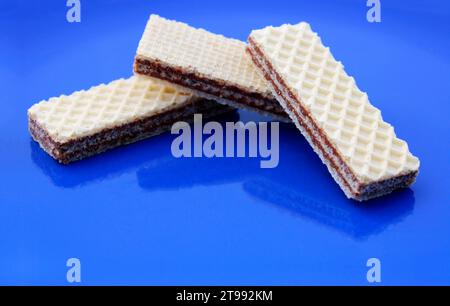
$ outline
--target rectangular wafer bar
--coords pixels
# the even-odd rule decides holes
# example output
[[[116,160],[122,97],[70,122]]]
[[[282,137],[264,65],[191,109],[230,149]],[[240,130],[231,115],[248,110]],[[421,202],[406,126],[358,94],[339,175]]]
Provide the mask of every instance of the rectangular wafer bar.
[[[310,29],[309,24],[303,22],[296,25],[285,25],[278,27],[270,27],[253,31],[249,38],[248,50],[253,60],[269,83],[273,93],[325,164],[332,175],[348,197],[361,201],[366,200],[387,194],[398,188],[410,186],[417,178],[420,161],[410,153],[407,143],[397,137],[392,126],[382,119],[381,112],[370,103],[367,95],[358,88],[354,79],[345,72],[343,65],[334,58],[329,49],[323,45],[318,35]]]
[[[215,102],[194,96],[191,91],[167,84],[159,80],[143,77],[134,76],[128,79],[121,79],[94,87],[88,90],[75,92],[71,95],[54,98],[33,105],[28,111],[29,130],[32,136],[48,154],[61,163],[66,164],[94,155],[119,146],[135,142],[164,132],[171,129],[172,124],[178,121],[192,122],[194,113],[202,113],[206,118],[231,110],[230,107],[223,106]]]
[[[139,45],[135,59],[134,70],[136,74],[155,77],[195,90],[196,94],[205,98],[215,100],[220,103],[241,108],[246,108],[285,121],[289,119],[287,115],[271,93],[264,78],[259,75],[245,50],[246,46],[244,42],[208,32],[202,29],[195,29],[186,24],[165,19],[155,15],[151,15]]]

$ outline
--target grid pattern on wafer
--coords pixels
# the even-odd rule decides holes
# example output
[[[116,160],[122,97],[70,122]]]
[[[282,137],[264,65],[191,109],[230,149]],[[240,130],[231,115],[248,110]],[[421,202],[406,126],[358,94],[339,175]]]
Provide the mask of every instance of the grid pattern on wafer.
[[[419,160],[409,152],[407,143],[397,137],[392,126],[383,121],[380,111],[369,102],[368,96],[357,87],[355,80],[346,73],[343,65],[334,58],[329,49],[323,45],[319,36],[311,30],[309,24],[303,22],[297,25],[285,25],[276,28],[270,27],[252,32],[251,39],[258,46],[292,92],[308,111],[316,123],[326,134],[330,141],[344,159],[355,175],[363,182],[374,182],[416,171],[419,167]]]
[[[81,137],[92,135],[105,129],[111,128],[164,112],[171,109],[193,102],[196,98],[191,92],[175,86],[170,86],[155,79],[134,76],[128,79],[120,79],[107,84],[96,86],[88,90],[76,92],[69,96],[65,95],[35,104],[28,111],[29,116],[39,124],[49,135],[54,140],[61,143]]]
[[[199,74],[200,76],[226,82],[246,90],[256,92],[271,98],[271,93],[265,80],[259,74],[245,50],[246,44],[241,41],[214,34],[202,29],[196,29],[184,23],[168,20],[153,14],[148,22],[137,51],[137,56],[150,60],[157,60],[167,65],[183,69],[187,72]]]

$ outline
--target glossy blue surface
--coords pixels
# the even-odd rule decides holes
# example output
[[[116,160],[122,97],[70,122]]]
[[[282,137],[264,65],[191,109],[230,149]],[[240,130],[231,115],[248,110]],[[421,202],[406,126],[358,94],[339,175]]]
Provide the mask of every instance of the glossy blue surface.
[[[0,284],[66,284],[66,259],[73,257],[81,259],[83,284],[236,285],[366,284],[367,260],[374,256],[382,261],[382,284],[450,284],[450,142],[450,56],[450,4],[446,1],[382,1],[382,23],[367,23],[365,1],[255,1],[82,1],[82,23],[67,23],[65,1],[2,1],[0,5],[0,79],[1,104],[0,131]],[[414,187],[363,205],[347,200],[305,140],[291,125],[281,125],[280,166],[274,170],[261,170],[256,159],[174,159],[169,148],[174,136],[167,134],[101,155],[67,167],[59,165],[44,153],[28,134],[26,111],[32,104],[41,100],[131,75],[133,57],[149,13],[155,13],[245,41],[250,29],[308,20],[363,90],[368,92],[373,103],[383,111],[384,118],[395,126],[397,134],[408,141],[412,152],[422,160],[421,173]],[[240,111],[241,120],[260,120],[260,116]]]

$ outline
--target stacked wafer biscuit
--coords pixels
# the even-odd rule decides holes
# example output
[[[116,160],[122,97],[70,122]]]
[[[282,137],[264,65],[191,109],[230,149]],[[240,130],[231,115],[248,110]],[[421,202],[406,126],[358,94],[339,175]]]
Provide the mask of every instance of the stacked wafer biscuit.
[[[293,121],[320,157],[347,197],[361,201],[384,195],[398,188],[410,186],[416,180],[420,161],[410,153],[407,144],[396,136],[392,126],[382,120],[380,111],[369,102],[367,95],[358,88],[353,78],[347,75],[342,64],[336,60],[307,23],[271,27],[251,32],[249,44],[188,26],[189,25],[152,15],[147,24],[138,47],[134,63],[134,76],[82,91],[41,102],[31,107],[28,112],[30,133],[46,152],[61,163],[70,163],[115,147],[137,141],[166,131],[177,121],[191,121],[194,113],[201,113],[208,117],[228,111],[234,107],[247,109],[285,121]]]
[[[305,22],[295,25],[284,25],[278,28],[270,27],[252,32],[249,38],[249,52],[253,60],[269,83],[274,95],[325,164],[336,181],[348,197],[358,200],[366,200],[389,193],[398,188],[409,186],[415,181],[419,167],[419,160],[410,153],[406,142],[397,138],[392,126],[383,121],[380,111],[369,102],[368,96],[357,87],[355,80],[346,73],[342,64],[335,59],[328,48],[323,45],[318,35],[312,31],[309,25]]]

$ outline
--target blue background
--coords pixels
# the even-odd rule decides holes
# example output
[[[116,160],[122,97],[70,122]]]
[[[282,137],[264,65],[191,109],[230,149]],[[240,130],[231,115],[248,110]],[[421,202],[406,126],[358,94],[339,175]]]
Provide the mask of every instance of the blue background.
[[[0,1],[0,90],[1,94],[0,141],[0,284],[66,284],[66,259],[77,256],[82,262],[82,284],[236,285],[366,284],[366,261],[373,256],[382,262],[382,284],[450,284],[450,190],[449,185],[450,85],[450,6],[448,1],[382,1],[382,23],[372,25],[366,21],[366,1],[209,1],[82,1],[82,23],[67,23],[65,1]],[[274,170],[261,170],[256,159],[174,159],[169,151],[173,135],[166,134],[65,167],[57,164],[32,141],[27,130],[27,109],[38,101],[131,75],[135,51],[150,12],[245,41],[251,29],[290,22],[308,21],[363,89],[369,93],[372,102],[383,111],[384,118],[395,126],[397,134],[409,143],[411,151],[422,159],[421,173],[414,187],[361,206],[347,199],[301,135],[290,125],[281,125],[280,166]],[[261,120],[259,116],[243,111],[239,113],[241,120]]]

